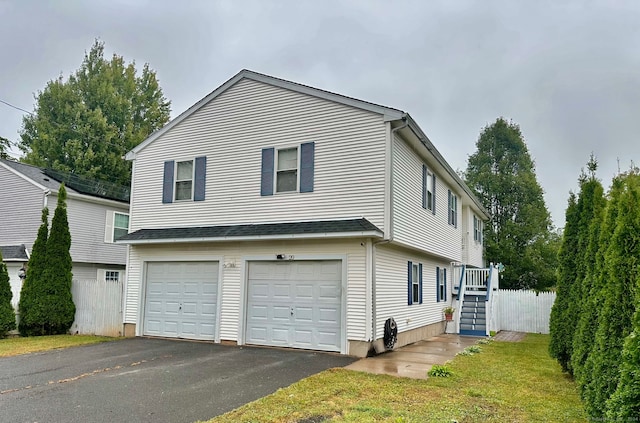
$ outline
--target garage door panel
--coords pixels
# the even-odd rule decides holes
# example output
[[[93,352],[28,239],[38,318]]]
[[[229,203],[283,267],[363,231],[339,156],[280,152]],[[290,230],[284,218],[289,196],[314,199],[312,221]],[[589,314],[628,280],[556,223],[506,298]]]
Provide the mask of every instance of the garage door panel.
[[[295,301],[313,301],[314,297],[314,284],[305,283],[303,284],[301,283],[296,285],[295,290],[296,295],[295,296]]]
[[[313,339],[313,330],[309,329],[304,329],[298,328],[293,330],[294,341],[297,345],[304,346],[311,348],[314,344]]]
[[[213,317],[215,322],[215,319],[216,303],[207,303],[203,302],[201,305],[201,315],[204,316],[209,316]]]
[[[296,306],[293,317],[294,317],[294,323],[308,324],[312,323],[314,319],[314,315],[313,308],[309,307],[304,307]]]
[[[255,304],[251,306],[251,308],[248,314],[250,315],[252,320],[264,320],[268,319],[269,309],[270,308],[266,305],[255,305]]]
[[[291,288],[290,284],[277,283],[273,285],[272,294],[274,300],[291,300]]]
[[[282,346],[283,345],[288,346],[289,340],[289,328],[275,327],[270,331],[272,335],[270,339],[269,339],[273,344]]]
[[[165,292],[165,295],[172,296],[180,296],[181,292],[180,282],[166,282],[164,288]]]
[[[340,351],[342,342],[342,278],[341,261],[326,261],[250,262],[248,272],[247,312],[245,334],[246,342],[250,344],[268,345],[334,351]]]
[[[160,263],[154,262],[147,264],[147,269],[145,315],[143,326],[143,334],[149,335],[195,339],[214,340],[217,309],[218,275],[218,262],[166,262]]]
[[[290,307],[288,306],[274,306],[271,308],[272,312],[272,316],[273,321],[279,322],[289,322],[291,313]]]
[[[336,308],[318,307],[318,322],[323,324],[336,325],[339,323],[340,315],[340,311]]]

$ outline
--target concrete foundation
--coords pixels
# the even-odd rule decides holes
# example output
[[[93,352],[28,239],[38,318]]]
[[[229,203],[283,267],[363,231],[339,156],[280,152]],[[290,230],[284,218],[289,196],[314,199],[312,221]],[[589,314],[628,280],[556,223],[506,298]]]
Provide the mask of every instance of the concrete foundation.
[[[135,337],[136,335],[136,324],[126,323],[124,325],[124,336],[127,337]]]

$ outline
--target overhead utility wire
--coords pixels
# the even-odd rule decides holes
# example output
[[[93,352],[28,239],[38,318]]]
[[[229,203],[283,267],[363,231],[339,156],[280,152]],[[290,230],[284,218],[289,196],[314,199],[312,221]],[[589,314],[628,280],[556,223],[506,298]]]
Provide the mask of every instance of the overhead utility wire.
[[[66,125],[53,121],[49,121],[62,129],[68,130],[77,134],[91,141],[97,141],[105,144],[115,148],[121,148],[122,146],[106,140],[97,138],[97,137],[84,134],[73,128],[65,126]],[[0,99],[0,103],[2,103],[17,110],[27,113],[33,116],[37,116],[32,112],[31,112]],[[19,147],[18,143],[9,140],[15,147]]]

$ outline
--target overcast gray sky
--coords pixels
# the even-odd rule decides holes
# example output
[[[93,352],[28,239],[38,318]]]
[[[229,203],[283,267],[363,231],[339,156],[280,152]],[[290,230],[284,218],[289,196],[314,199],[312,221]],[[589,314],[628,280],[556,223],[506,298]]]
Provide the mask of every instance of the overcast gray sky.
[[[34,96],[49,80],[75,71],[96,37],[105,42],[107,56],[116,53],[141,66],[146,62],[155,70],[166,97],[171,100],[173,118],[244,68],[403,110],[411,114],[454,169],[464,169],[482,128],[501,115],[519,124],[537,168],[537,174],[555,225],[563,226],[568,192],[577,188],[577,178],[592,152],[598,157],[600,178],[607,187],[619,166],[623,171],[640,158],[640,114],[640,1],[454,1],[410,0],[364,1],[257,1],[133,1],[115,0],[71,1],[0,0],[0,100],[33,111]],[[23,113],[0,103],[0,135],[18,142]]]

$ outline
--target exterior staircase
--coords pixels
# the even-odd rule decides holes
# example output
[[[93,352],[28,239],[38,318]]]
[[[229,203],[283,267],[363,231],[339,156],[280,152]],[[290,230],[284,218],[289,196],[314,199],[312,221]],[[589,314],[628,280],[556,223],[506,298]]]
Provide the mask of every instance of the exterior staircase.
[[[460,328],[459,333],[460,335],[481,336],[485,336],[487,332],[486,298],[486,294],[477,295],[475,294],[465,294],[462,303],[460,318]]]
[[[450,333],[456,333],[469,336],[489,336],[491,332],[498,332],[500,329],[496,319],[497,308],[496,304],[498,299],[497,294],[499,287],[499,268],[491,263],[488,268],[468,268],[464,265],[453,266],[453,274],[454,280],[453,293],[454,297],[452,305],[456,310],[454,314],[454,327]]]

